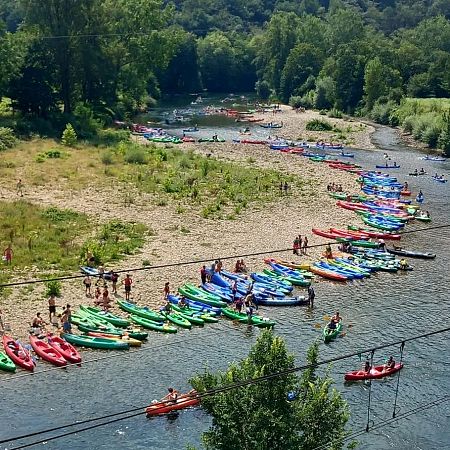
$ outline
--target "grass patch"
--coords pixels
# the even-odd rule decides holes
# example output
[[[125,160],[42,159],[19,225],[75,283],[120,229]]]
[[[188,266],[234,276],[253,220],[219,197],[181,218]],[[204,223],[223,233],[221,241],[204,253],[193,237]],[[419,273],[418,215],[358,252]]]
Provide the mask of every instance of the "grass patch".
[[[333,125],[329,122],[325,120],[321,119],[314,119],[312,120],[307,122],[306,126],[306,130],[311,131],[332,131],[333,129]]]
[[[118,259],[126,254],[130,254],[143,245],[148,230],[144,225],[126,223],[115,221],[103,225],[97,230],[87,216],[70,210],[64,210],[56,208],[42,208],[24,201],[11,202],[1,202],[0,229],[0,243],[11,243],[13,254],[11,269],[22,269],[33,266],[43,270],[74,270],[85,258],[88,249],[100,257],[98,261],[104,263]],[[80,242],[80,236],[91,236],[86,242]]]

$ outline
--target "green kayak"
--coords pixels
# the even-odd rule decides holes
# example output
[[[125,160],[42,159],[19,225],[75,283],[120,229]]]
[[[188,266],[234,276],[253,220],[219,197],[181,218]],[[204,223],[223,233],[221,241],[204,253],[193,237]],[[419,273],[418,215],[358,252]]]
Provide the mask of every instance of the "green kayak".
[[[208,313],[197,311],[199,310],[192,309],[188,307],[183,307],[183,308],[177,305],[173,304],[172,305],[172,309],[186,316],[193,317],[198,317],[202,319],[205,323],[217,323],[219,320],[215,315]]]
[[[194,293],[190,288],[185,286],[178,287],[178,292],[182,295],[192,300],[195,300],[212,306],[221,308],[226,306],[228,304],[221,300],[215,300],[210,297],[206,295],[206,291],[199,293]]]
[[[164,322],[165,320],[164,316],[159,313],[152,310],[146,307],[140,307],[132,303],[127,302],[122,300],[118,300],[119,307],[124,310],[132,314],[137,315],[146,319],[158,322]]]
[[[342,329],[342,322],[339,322],[334,330],[330,330],[328,327],[328,324],[324,327],[323,332],[324,341],[327,343],[335,339],[340,333]]]
[[[100,328],[104,330],[115,330],[116,328],[114,325],[107,321],[91,315],[81,310],[79,310],[72,314],[71,322],[79,326],[82,325],[90,327],[94,326]]]
[[[222,309],[222,313],[227,317],[233,320],[238,320],[239,322],[251,324],[263,328],[271,328],[275,325],[274,321],[264,319],[259,316],[253,315],[249,318],[246,313],[241,313],[231,308],[227,307]]]
[[[84,335],[64,334],[63,337],[66,341],[74,345],[92,348],[103,349],[110,349],[114,350],[119,349],[128,349],[129,347],[128,343],[112,339],[103,338],[97,337],[93,337]]]
[[[377,248],[379,247],[379,243],[370,241],[360,240],[355,240],[344,238],[336,238],[335,240],[338,242],[350,242],[352,246],[358,247],[371,248]]]
[[[198,142],[225,142],[225,139],[221,138],[213,139],[215,138],[202,138],[198,139]]]
[[[96,323],[91,319],[85,315],[80,311],[80,314],[76,313],[72,313],[71,318],[71,323],[75,324],[75,325],[79,326],[81,325],[86,327],[95,328],[97,327]]]
[[[415,220],[421,221],[427,223],[432,221],[431,217],[423,216],[414,216]]]
[[[277,274],[276,272],[270,269],[265,268],[264,270],[263,268],[263,273],[277,280],[283,281],[287,281],[296,286],[300,286],[305,287],[309,286],[311,283],[311,281],[303,278],[301,278],[286,276]],[[301,271],[298,271],[300,276],[301,275]]]
[[[97,318],[105,320],[109,322],[117,327],[125,327],[129,326],[129,320],[122,318],[107,311],[104,311],[98,308],[82,305],[79,307],[82,311]]]
[[[130,338],[131,338],[143,341],[148,338],[148,333],[138,329],[129,328],[125,329],[121,328],[122,329],[116,328],[109,328],[105,329],[104,327],[95,325],[91,326],[87,326],[82,324],[77,325],[79,330],[85,333],[94,332],[108,333],[109,334],[121,337],[126,332]]]
[[[15,372],[16,368],[15,364],[14,363],[5,353],[1,352],[0,353],[0,369],[6,371],[11,372]]]
[[[178,313],[168,313],[164,311],[161,311],[161,313],[167,320],[180,327],[190,329],[192,326],[191,322],[185,317]],[[201,321],[201,325],[203,325],[205,321]],[[200,323],[196,323],[197,326]]]
[[[192,294],[200,296],[205,296],[211,300],[216,301],[222,301],[221,297],[213,293],[207,291],[202,288],[189,283],[184,284],[184,288],[189,290]]]
[[[147,329],[160,332],[169,333],[175,333],[178,331],[177,328],[166,324],[163,322],[156,322],[137,315],[130,315],[131,321]]]

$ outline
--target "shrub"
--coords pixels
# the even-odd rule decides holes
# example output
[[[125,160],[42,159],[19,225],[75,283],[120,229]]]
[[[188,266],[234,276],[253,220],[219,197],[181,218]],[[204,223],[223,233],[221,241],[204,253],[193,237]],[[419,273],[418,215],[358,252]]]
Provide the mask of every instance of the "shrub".
[[[16,145],[17,141],[17,139],[14,134],[12,128],[0,127],[0,151],[3,151]]]
[[[46,298],[52,295],[59,297],[61,294],[61,284],[59,281],[55,280],[56,281],[49,281],[45,283],[46,287],[45,294]]]
[[[147,162],[147,156],[143,148],[135,146],[134,146],[126,150],[124,157],[125,162],[129,163],[130,164],[146,164]]]
[[[94,113],[91,107],[87,105],[81,103],[76,106],[73,114],[74,118],[74,122],[75,126],[78,131],[78,135],[82,138],[90,138],[98,133],[98,132],[103,126],[102,122],[94,117]]]
[[[434,148],[437,146],[438,142],[441,132],[441,128],[436,124],[430,124],[425,127],[423,131],[420,139],[429,146],[429,147]]]
[[[62,135],[61,142],[63,145],[71,147],[75,146],[77,142],[77,135],[73,127],[70,123],[68,123]]]
[[[255,89],[258,96],[261,100],[268,100],[271,94],[271,90],[268,82],[263,80],[264,81],[257,81],[255,85]]]
[[[341,111],[336,108],[333,108],[327,113],[328,117],[335,118],[342,118],[343,115]]]
[[[385,125],[394,125],[393,121],[395,116],[394,115],[395,109],[397,105],[394,102],[390,101],[386,103],[382,103],[378,101],[376,101],[369,115],[370,118],[376,122]]]
[[[331,131],[334,129],[333,128],[332,124],[324,120],[320,119],[313,119],[306,124],[306,130],[311,131]]]
[[[289,100],[289,105],[294,108],[298,108],[303,106],[302,101],[302,97],[300,96],[291,96]]]
[[[101,160],[104,165],[109,165],[113,164],[113,155],[111,151],[110,150],[106,150],[101,156]]]

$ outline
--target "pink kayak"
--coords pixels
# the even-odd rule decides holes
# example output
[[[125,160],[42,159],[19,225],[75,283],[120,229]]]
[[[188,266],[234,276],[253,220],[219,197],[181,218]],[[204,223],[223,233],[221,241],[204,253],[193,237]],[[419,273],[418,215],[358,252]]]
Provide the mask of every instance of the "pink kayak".
[[[397,372],[403,368],[403,363],[396,363],[394,367],[390,369],[386,369],[383,365],[379,366],[375,366],[371,368],[369,372],[365,372],[364,370],[359,370],[346,373],[344,377],[346,381],[355,381],[371,379],[380,379],[393,374]]]
[[[62,355],[64,359],[71,363],[77,363],[77,364],[81,362],[81,356],[79,352],[69,343],[60,337],[58,336],[49,335],[47,338],[48,344]]]
[[[59,352],[53,348],[46,342],[40,339],[36,336],[30,335],[30,342],[36,354],[41,358],[59,367],[66,366],[67,362]]]

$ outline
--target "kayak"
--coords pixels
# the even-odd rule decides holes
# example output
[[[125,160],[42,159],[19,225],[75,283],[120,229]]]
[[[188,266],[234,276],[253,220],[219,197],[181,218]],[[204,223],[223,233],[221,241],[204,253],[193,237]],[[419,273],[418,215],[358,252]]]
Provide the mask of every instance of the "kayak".
[[[272,328],[275,324],[275,322],[270,320],[265,319],[259,316],[253,315],[249,317],[246,313],[241,313],[228,307],[222,309],[222,313],[227,317],[233,320],[238,320],[239,322],[252,324],[259,327],[264,328]]]
[[[227,305],[227,303],[216,296],[213,299],[212,294],[206,295],[209,294],[205,291],[198,290],[192,291],[190,285],[186,285],[178,288],[178,292],[182,295],[192,300],[193,300],[208,304],[212,306],[221,308]]]
[[[292,269],[294,269],[302,271],[308,271],[310,266],[310,263],[305,263],[307,262],[301,263],[295,262],[282,260],[274,258],[269,259],[275,263],[277,263],[283,265]]]
[[[30,371],[34,371],[35,363],[32,358],[30,353],[21,343],[6,335],[3,335],[2,340],[4,348],[8,357],[12,360],[14,364],[19,366],[25,369]]]
[[[374,231],[367,229],[362,228],[355,226],[348,226],[348,229],[359,233],[362,235],[366,235],[373,238],[383,239],[390,240],[400,240],[402,235],[398,234],[386,233]]]
[[[192,326],[191,322],[187,319],[187,317],[182,315],[178,313],[168,313],[164,311],[161,311],[161,313],[167,320],[180,327],[190,329]],[[201,323],[194,323],[197,325],[203,325],[204,323],[205,322],[200,319]]]
[[[180,313],[180,315],[193,323],[192,319],[200,319],[204,323],[217,323],[218,321],[217,317],[208,313],[186,307],[181,307],[176,304],[172,303],[172,307],[176,312]],[[200,322],[197,324],[202,325]]]
[[[64,334],[63,338],[70,343],[75,345],[92,348],[101,349],[120,350],[118,349],[124,350],[129,348],[128,343],[124,342],[115,341],[111,339],[107,339],[103,338],[84,335]]]
[[[179,397],[176,402],[164,402],[164,401],[152,403],[151,405],[146,408],[146,413],[148,417],[157,416],[167,414],[173,411],[184,409],[190,407],[196,406],[200,403],[200,399],[196,396],[186,394]]]
[[[65,341],[65,340],[58,336],[48,335],[47,337],[47,341],[50,346],[56,350],[62,355],[65,360],[71,363],[81,363],[82,358],[78,351],[69,343]]]
[[[145,318],[141,316],[134,315],[130,315],[131,321],[147,329],[154,331],[162,332],[167,333],[175,333],[179,330],[177,328],[166,324],[163,322],[158,322]]]
[[[336,328],[332,330],[328,329],[328,324],[324,327],[323,331],[323,335],[325,343],[327,343],[333,340],[338,336],[342,329],[342,322],[338,322],[340,323],[336,324]]]
[[[97,318],[105,320],[109,322],[117,327],[127,327],[129,324],[129,320],[122,318],[107,311],[104,311],[98,308],[93,307],[89,306],[81,305],[80,308],[82,311]]]
[[[345,243],[349,243],[353,246],[357,247],[372,248],[377,248],[379,247],[379,243],[370,241],[362,240],[355,240],[355,238],[347,238],[341,237],[336,239],[337,242]]]
[[[146,319],[158,322],[164,322],[165,319],[164,316],[159,313],[145,307],[140,307],[132,303],[127,302],[122,300],[118,300],[119,307],[123,310],[132,314],[137,315]]]
[[[138,329],[129,328],[125,329],[121,328],[116,328],[111,325],[106,327],[101,324],[95,324],[92,326],[87,326],[84,324],[78,324],[78,330],[85,332],[83,333],[96,332],[106,333],[110,335],[121,336],[128,332],[128,336],[134,339],[143,340],[147,339],[148,333]]]
[[[59,367],[67,366],[67,360],[62,356],[60,352],[51,346],[46,342],[31,334],[29,338],[34,351],[40,358],[53,364]]]
[[[327,279],[329,279],[333,281],[348,281],[348,277],[344,275],[334,272],[335,271],[326,270],[315,264],[313,264],[310,270],[315,274]]]
[[[141,346],[142,342],[139,340],[131,338],[127,336],[119,336],[106,333],[96,332],[87,332],[88,336],[98,337],[102,338],[109,339],[120,342],[124,342],[128,344],[130,345],[128,346]]]
[[[100,277],[100,273],[98,269],[87,266],[81,266],[80,269],[83,274],[88,275],[94,277]],[[103,274],[103,278],[106,280],[111,280],[112,273],[110,272],[106,272],[104,273]]]
[[[16,366],[9,356],[2,352],[0,352],[0,370],[2,370],[10,372],[15,372],[16,368]]]
[[[383,365],[379,366],[375,366],[371,368],[369,372],[365,372],[364,370],[357,370],[346,373],[344,377],[345,381],[355,381],[371,379],[380,379],[393,374],[397,372],[403,368],[403,363],[396,363],[394,368],[386,369]]]
[[[214,317],[221,314],[221,309],[211,306],[207,304],[191,300],[186,299],[186,304],[187,302],[188,307],[187,309],[192,311],[198,314],[206,314]],[[178,305],[182,297],[172,294],[168,294],[168,300],[174,305]]]
[[[304,306],[309,304],[309,300],[306,300],[304,296],[299,296],[297,297],[286,297],[281,299],[265,298],[260,298],[256,300],[256,304],[263,306]]]
[[[392,254],[401,256],[405,256],[414,258],[429,259],[434,259],[436,256],[436,254],[429,252],[424,252],[412,251],[400,249],[389,249],[388,247],[387,251]]]

